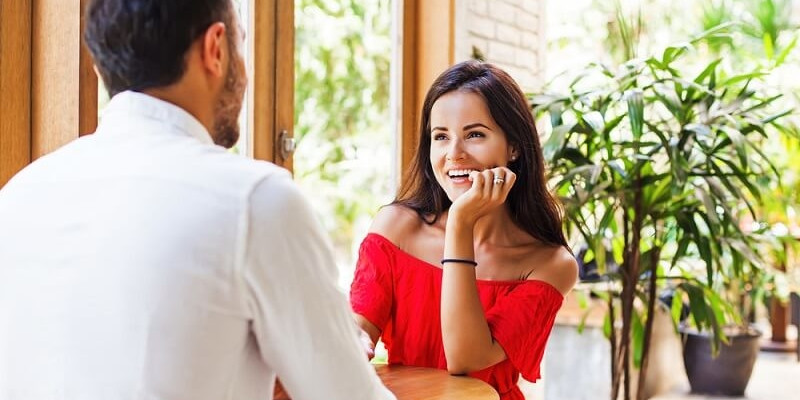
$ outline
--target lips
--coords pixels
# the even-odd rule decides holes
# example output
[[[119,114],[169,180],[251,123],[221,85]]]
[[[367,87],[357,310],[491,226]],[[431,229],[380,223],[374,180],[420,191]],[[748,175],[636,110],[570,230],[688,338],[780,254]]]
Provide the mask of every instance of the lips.
[[[462,168],[458,169],[453,169],[449,170],[446,174],[449,178],[450,182],[458,187],[462,186],[466,187],[472,184],[469,178],[470,173],[474,171],[479,171],[478,169],[466,168]]]

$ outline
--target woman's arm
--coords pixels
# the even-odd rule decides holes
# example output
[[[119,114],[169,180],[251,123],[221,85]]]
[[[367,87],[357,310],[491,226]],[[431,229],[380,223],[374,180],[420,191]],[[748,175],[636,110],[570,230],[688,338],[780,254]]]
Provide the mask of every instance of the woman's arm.
[[[480,302],[477,289],[475,267],[467,263],[447,262],[443,266],[441,309],[442,336],[448,371],[452,374],[462,374],[483,369],[505,359],[506,355],[501,346],[493,339]],[[474,260],[472,225],[448,221],[445,239],[445,258],[452,258]]]
[[[448,369],[451,374],[462,374],[483,369],[506,359],[505,352],[492,336],[481,305],[477,289],[475,266],[462,262],[444,262],[443,267],[441,306],[441,319],[443,343]],[[450,208],[445,234],[444,259],[475,260],[474,247],[474,228],[476,220],[498,206],[502,206],[515,179],[515,174],[506,168],[497,168],[480,172],[471,173],[472,187],[458,198]],[[494,175],[503,176],[505,180],[502,184],[494,184]]]

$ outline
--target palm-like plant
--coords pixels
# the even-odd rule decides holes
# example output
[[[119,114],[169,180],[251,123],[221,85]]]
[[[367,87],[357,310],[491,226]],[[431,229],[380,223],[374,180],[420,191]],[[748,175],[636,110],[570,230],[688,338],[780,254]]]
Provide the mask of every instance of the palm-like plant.
[[[551,166],[552,184],[565,205],[567,224],[589,247],[587,258],[593,257],[599,268],[610,279],[606,331],[612,344],[612,399],[616,399],[622,387],[625,399],[630,399],[632,379],[631,359],[640,368],[637,397],[642,398],[658,289],[670,285],[682,295],[673,296],[672,315],[678,320],[684,297],[689,301],[692,320],[698,328],[713,331],[717,344],[725,339],[724,325],[741,322],[735,308],[714,287],[731,281],[720,276],[746,279],[762,270],[756,237],[741,229],[740,217],[747,214],[755,220],[756,206],[760,202],[759,180],[772,179],[778,175],[759,146],[787,112],[769,113],[778,96],[767,95],[757,84],[764,71],[724,76],[716,59],[692,75],[686,74],[685,56],[700,42],[719,32],[714,29],[685,44],[666,48],[659,56],[630,61],[615,70],[601,65],[592,65],[568,87],[567,93],[535,96],[533,112],[549,118],[551,128],[543,148]],[[604,269],[612,261],[620,266],[613,272]],[[620,329],[611,329],[615,321],[621,321]]]

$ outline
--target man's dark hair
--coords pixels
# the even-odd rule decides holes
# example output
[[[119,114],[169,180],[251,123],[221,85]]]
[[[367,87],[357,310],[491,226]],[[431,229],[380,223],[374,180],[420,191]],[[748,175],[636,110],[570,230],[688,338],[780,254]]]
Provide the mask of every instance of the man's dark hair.
[[[215,22],[226,22],[229,35],[236,28],[232,26],[233,18],[231,0],[92,0],[86,11],[84,39],[111,97],[125,90],[141,91],[150,88],[165,86],[178,81],[184,73],[186,64],[185,55],[191,44]]]

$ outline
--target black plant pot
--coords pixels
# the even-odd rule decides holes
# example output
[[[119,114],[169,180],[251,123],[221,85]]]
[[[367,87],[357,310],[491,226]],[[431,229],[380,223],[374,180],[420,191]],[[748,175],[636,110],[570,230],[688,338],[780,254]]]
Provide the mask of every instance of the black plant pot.
[[[753,332],[727,335],[730,341],[727,345],[723,343],[717,358],[712,358],[711,345],[711,338],[706,334],[682,330],[684,363],[692,393],[731,396],[743,396],[752,373],[753,367],[759,351],[759,340],[761,333]]]

